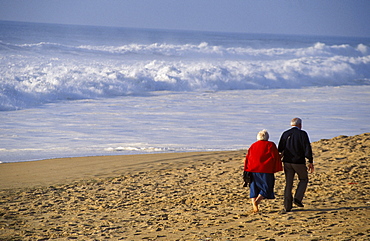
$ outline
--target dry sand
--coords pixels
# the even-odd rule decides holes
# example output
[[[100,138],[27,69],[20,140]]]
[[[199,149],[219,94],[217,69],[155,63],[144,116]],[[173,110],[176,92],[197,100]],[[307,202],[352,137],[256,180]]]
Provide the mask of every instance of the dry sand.
[[[341,136],[328,140],[323,140],[313,143],[316,172],[310,175],[310,183],[304,200],[305,208],[294,208],[292,212],[281,215],[284,181],[283,172],[276,174],[276,200],[262,200],[259,213],[253,215],[249,197],[249,189],[242,187],[242,175],[244,151],[196,153],[180,153],[145,155],[73,158],[17,163],[0,164],[0,240],[158,240],[370,240],[370,185],[369,181],[370,133],[349,137]]]

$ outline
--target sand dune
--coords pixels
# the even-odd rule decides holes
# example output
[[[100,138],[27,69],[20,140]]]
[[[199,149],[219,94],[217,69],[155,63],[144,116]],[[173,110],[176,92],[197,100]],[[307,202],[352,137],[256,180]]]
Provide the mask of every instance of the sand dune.
[[[310,175],[310,183],[304,200],[305,208],[294,208],[292,212],[281,215],[284,177],[282,172],[276,175],[276,199],[263,201],[257,214],[251,212],[248,188],[242,188],[242,175],[244,151],[201,153],[179,153],[148,155],[76,158],[24,163],[0,164],[0,240],[70,240],[245,240],[370,240],[370,192],[369,175],[370,147],[370,133],[349,137],[341,136],[312,143],[315,156],[316,173]]]

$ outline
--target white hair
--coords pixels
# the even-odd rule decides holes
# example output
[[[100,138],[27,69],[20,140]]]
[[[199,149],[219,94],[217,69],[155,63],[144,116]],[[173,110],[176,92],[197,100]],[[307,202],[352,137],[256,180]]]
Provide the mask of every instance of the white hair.
[[[302,120],[299,118],[293,118],[291,121],[291,126],[298,126],[302,124]]]
[[[257,135],[257,140],[261,140],[268,141],[269,137],[269,134],[265,128],[264,130],[260,131]]]

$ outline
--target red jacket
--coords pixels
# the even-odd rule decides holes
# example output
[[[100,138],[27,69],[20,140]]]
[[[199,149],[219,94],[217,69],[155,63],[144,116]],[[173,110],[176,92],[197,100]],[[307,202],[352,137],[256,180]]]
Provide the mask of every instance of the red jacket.
[[[282,164],[281,159],[279,155],[278,150],[274,142],[266,141],[257,141],[251,145],[246,156],[244,170],[249,172],[268,173],[274,173],[282,170]]]

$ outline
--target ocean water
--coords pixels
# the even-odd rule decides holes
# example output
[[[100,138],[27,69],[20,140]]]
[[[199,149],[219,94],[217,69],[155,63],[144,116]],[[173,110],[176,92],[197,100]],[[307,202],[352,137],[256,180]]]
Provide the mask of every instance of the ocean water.
[[[291,118],[300,116],[303,120],[303,127],[309,134],[311,141],[343,135],[354,135],[370,131],[370,39],[363,38],[248,34],[135,29],[7,22],[0,22],[0,162],[28,161],[62,157],[133,154],[163,152],[230,150],[246,148],[255,141],[257,132],[266,128],[270,133],[270,140],[277,143],[282,132],[287,129]]]

